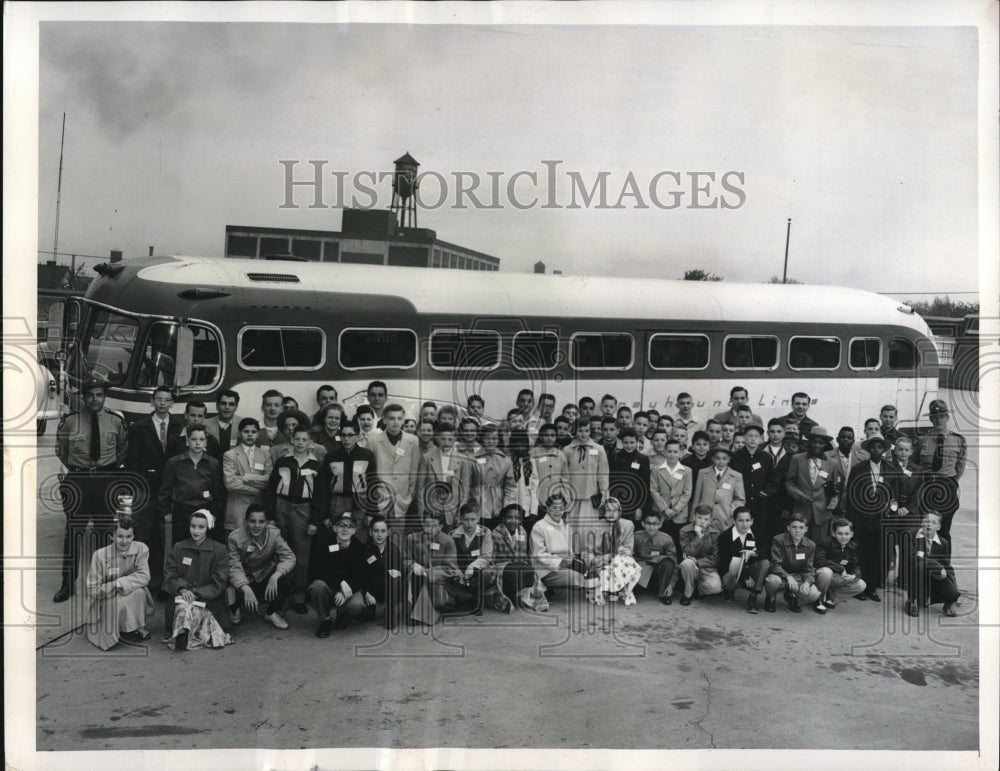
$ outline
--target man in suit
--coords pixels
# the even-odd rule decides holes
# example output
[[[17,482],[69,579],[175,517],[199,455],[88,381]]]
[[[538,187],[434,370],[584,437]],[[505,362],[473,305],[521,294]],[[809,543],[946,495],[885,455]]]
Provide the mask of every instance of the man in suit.
[[[239,426],[241,419],[236,413],[240,399],[238,392],[226,389],[219,392],[216,402],[217,414],[205,421],[205,427],[209,436],[213,436],[219,444],[220,455],[217,459],[222,460],[222,456],[240,443],[239,432]]]
[[[268,449],[256,445],[259,432],[259,424],[256,418],[242,418],[237,426],[240,444],[224,453],[222,461],[223,482],[227,491],[224,524],[227,533],[240,529],[244,522],[247,510],[250,504],[263,504],[263,490],[269,480],[273,465]]]
[[[793,455],[789,463],[786,489],[792,501],[792,513],[804,517],[808,525],[810,539],[814,542],[827,540],[830,536],[828,525],[838,504],[843,488],[843,478],[837,464],[826,455],[833,447],[832,438],[823,427],[818,426],[809,433],[807,451]]]
[[[715,447],[711,454],[713,465],[700,471],[695,482],[693,506],[705,505],[712,506],[712,525],[718,533],[733,526],[733,515],[736,509],[745,505],[746,497],[742,475],[728,467],[732,452],[724,447]]]
[[[384,432],[372,437],[369,449],[374,456],[378,477],[383,486],[385,497],[391,496],[391,506],[384,500],[380,505],[397,540],[396,545],[401,548],[402,537],[407,530],[415,530],[418,526],[414,496],[420,457],[419,441],[417,437],[401,431],[406,411],[401,405],[392,402],[383,409]]]
[[[165,464],[168,458],[167,447],[169,439],[179,433],[183,426],[183,420],[179,416],[171,415],[170,410],[174,402],[172,392],[165,385],[154,389],[151,401],[154,412],[139,419],[129,427],[128,448],[125,464],[128,471],[135,476],[134,508],[135,539],[149,547],[150,589],[161,602],[168,598],[159,588],[162,582],[165,554],[165,543],[164,528],[158,513],[157,504]]]
[[[884,552],[882,523],[889,520],[890,511],[898,508],[895,469],[881,457],[888,447],[888,442],[879,434],[863,441],[862,447],[869,455],[868,459],[860,462],[851,469],[845,489],[846,507],[848,517],[853,524],[860,550],[861,575],[865,578],[867,587],[864,593],[858,595],[859,599],[870,599],[876,602],[882,601],[877,589],[884,583],[883,557]]]
[[[801,437],[805,437],[811,433],[818,425],[815,421],[808,417],[807,412],[811,404],[811,400],[807,393],[802,392],[798,392],[792,395],[791,402],[792,409],[789,414],[783,417],[783,419],[794,421],[799,427],[799,432]]]
[[[418,466],[415,494],[418,514],[423,522],[423,513],[429,508],[440,514],[449,529],[455,524],[460,507],[471,500],[476,500],[474,463],[470,459],[454,450],[455,438],[455,428],[449,423],[438,421],[435,425],[435,445],[423,455]]]
[[[904,565],[903,584],[907,592],[905,611],[909,616],[918,617],[921,608],[939,602],[943,603],[943,613],[954,618],[956,614],[952,606],[962,596],[957,586],[956,576],[950,560],[951,550],[950,541],[939,535],[942,517],[937,512],[929,511],[923,517],[922,526],[913,540],[912,544],[901,557]]]
[[[741,386],[736,386],[731,389],[729,402],[731,406],[729,410],[721,412],[715,415],[713,419],[722,424],[729,421],[737,426],[741,424],[738,418],[738,411],[741,406],[746,405],[749,409],[749,397],[747,389]],[[762,419],[751,411],[751,423],[755,424],[759,426],[763,426]]]
[[[837,463],[842,475],[845,487],[849,480],[851,470],[854,466],[867,460],[869,456],[860,443],[855,441],[855,434],[854,429],[848,426],[844,426],[839,430],[836,440],[838,446],[825,454]],[[842,496],[838,506],[838,511],[843,515],[847,516],[846,503],[846,496]]]

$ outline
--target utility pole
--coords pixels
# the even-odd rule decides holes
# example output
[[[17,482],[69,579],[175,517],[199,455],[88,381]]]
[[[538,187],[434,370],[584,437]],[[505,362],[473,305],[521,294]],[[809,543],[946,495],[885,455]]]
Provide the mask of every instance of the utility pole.
[[[61,184],[63,168],[63,155],[65,132],[65,126],[66,114],[64,111],[62,121],[62,127],[58,175],[54,241],[53,248],[53,259],[58,261],[58,246],[61,200]]]
[[[787,276],[788,258],[791,222],[791,218],[787,219],[786,241],[782,282],[783,284],[787,284]]]

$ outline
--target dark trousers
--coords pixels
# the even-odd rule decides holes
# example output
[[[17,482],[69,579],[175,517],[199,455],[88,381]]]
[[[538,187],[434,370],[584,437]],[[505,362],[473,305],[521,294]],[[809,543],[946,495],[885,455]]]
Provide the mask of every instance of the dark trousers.
[[[285,574],[279,577],[277,585],[277,595],[274,600],[265,601],[264,597],[270,575],[259,582],[250,579],[249,585],[258,601],[265,605],[265,612],[269,614],[282,612],[289,606],[292,595],[292,580],[290,575]],[[237,598],[240,605],[245,608],[244,599],[241,588],[237,593]]]
[[[672,579],[676,570],[676,564],[674,560],[668,557],[652,565],[652,574],[646,591],[655,588],[658,597],[661,598],[668,596]]]
[[[149,548],[149,562],[150,578],[149,589],[155,593],[162,585],[164,561],[163,527],[154,503],[135,513],[133,518],[135,526],[135,540],[144,544]]]
[[[922,512],[935,511],[941,515],[942,520],[938,536],[951,540],[950,531],[951,524],[959,506],[959,485],[957,480],[951,477],[936,476],[929,479],[917,491],[918,510]]]
[[[516,597],[522,589],[533,585],[535,575],[533,566],[527,562],[514,561],[506,563],[501,579],[501,583],[504,595],[512,601],[516,601]]]
[[[386,628],[394,628],[401,622],[405,599],[405,583],[403,577],[393,578],[386,573],[384,584],[371,587],[369,591],[383,609],[383,620]]]
[[[317,614],[318,618],[322,621],[327,618],[333,620],[338,628],[344,627],[357,618],[364,610],[363,592],[353,592],[351,597],[341,606],[337,606],[335,602],[336,593],[340,591],[339,587],[332,588],[324,581],[317,579],[310,584],[307,591],[307,596]]]
[[[853,521],[855,538],[858,544],[861,578],[865,580],[869,592],[874,592],[876,588],[884,587],[884,569],[883,560],[884,548],[881,521],[877,518],[862,516],[856,516]]]
[[[676,552],[679,556],[681,554],[680,539],[680,530],[684,525],[675,523],[669,520],[664,520],[661,524],[660,530],[670,535],[673,540],[675,545]]]
[[[114,472],[97,472],[93,474],[82,472],[67,472],[60,482],[59,491],[66,519],[62,561],[62,584],[71,586],[79,574],[81,558],[88,558],[94,549],[106,545],[106,533],[111,531],[116,503],[108,499],[115,477]],[[92,519],[94,527],[88,540],[87,525]]]

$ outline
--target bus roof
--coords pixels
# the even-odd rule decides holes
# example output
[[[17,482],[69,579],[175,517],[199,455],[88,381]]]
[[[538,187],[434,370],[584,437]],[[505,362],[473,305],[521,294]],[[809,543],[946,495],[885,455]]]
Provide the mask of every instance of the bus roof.
[[[191,287],[239,288],[245,291],[264,290],[276,294],[307,292],[335,292],[390,295],[405,298],[419,313],[454,315],[504,315],[534,317],[680,320],[870,324],[907,326],[929,336],[929,328],[917,313],[900,311],[900,302],[871,292],[837,286],[760,284],[455,270],[183,256],[129,261],[139,279]]]

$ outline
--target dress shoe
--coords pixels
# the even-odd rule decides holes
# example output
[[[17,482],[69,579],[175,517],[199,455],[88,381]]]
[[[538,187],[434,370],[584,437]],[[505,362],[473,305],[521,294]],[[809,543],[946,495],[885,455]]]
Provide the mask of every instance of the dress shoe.
[[[945,603],[942,610],[944,615],[951,617],[956,617],[957,615],[952,603]]]
[[[238,625],[242,623],[243,618],[241,610],[239,607],[231,607],[231,616],[233,625]]]
[[[281,615],[275,612],[266,615],[265,619],[277,629],[281,630],[288,629],[289,625]]]
[[[665,605],[672,605],[672,598],[668,595],[660,598],[660,602]]]
[[[857,595],[855,595],[855,599],[862,601],[867,601],[868,597],[867,593],[861,593]]]
[[[906,604],[904,609],[906,614],[911,617],[919,617],[919,608],[917,602],[913,600],[909,600]]]
[[[834,599],[827,598],[824,602],[828,610],[835,608],[837,603]]]
[[[690,606],[692,602],[692,601],[691,597],[686,596],[682,596],[680,600],[680,604],[684,606]]]
[[[183,651],[187,649],[188,637],[188,632],[184,631],[176,635],[174,639],[175,644],[174,649],[176,651]]]
[[[867,598],[875,602],[881,602],[882,599],[880,595],[877,590],[873,590],[867,593]]]
[[[818,614],[822,615],[827,613],[827,608],[825,604],[824,604],[822,600],[816,602],[813,606],[814,611]]]
[[[735,597],[735,590],[724,590],[724,600],[727,602],[733,602]]]
[[[797,596],[790,593],[786,599],[788,600],[788,608],[790,612],[797,613],[801,613],[801,608]]]
[[[74,595],[74,587],[70,584],[66,584],[64,583],[53,597],[53,603],[61,603],[67,601],[70,597]]]
[[[482,616],[484,613],[484,609],[482,605],[479,605],[481,606],[477,606],[472,612],[472,615],[477,616]]]
[[[328,618],[321,621],[316,632],[316,637],[321,638],[329,638],[332,625],[332,620]]]
[[[775,598],[771,597],[765,597],[764,611],[772,613],[776,612],[776,603]]]
[[[752,592],[749,596],[747,602],[747,612],[751,614],[758,614],[757,594]]]

